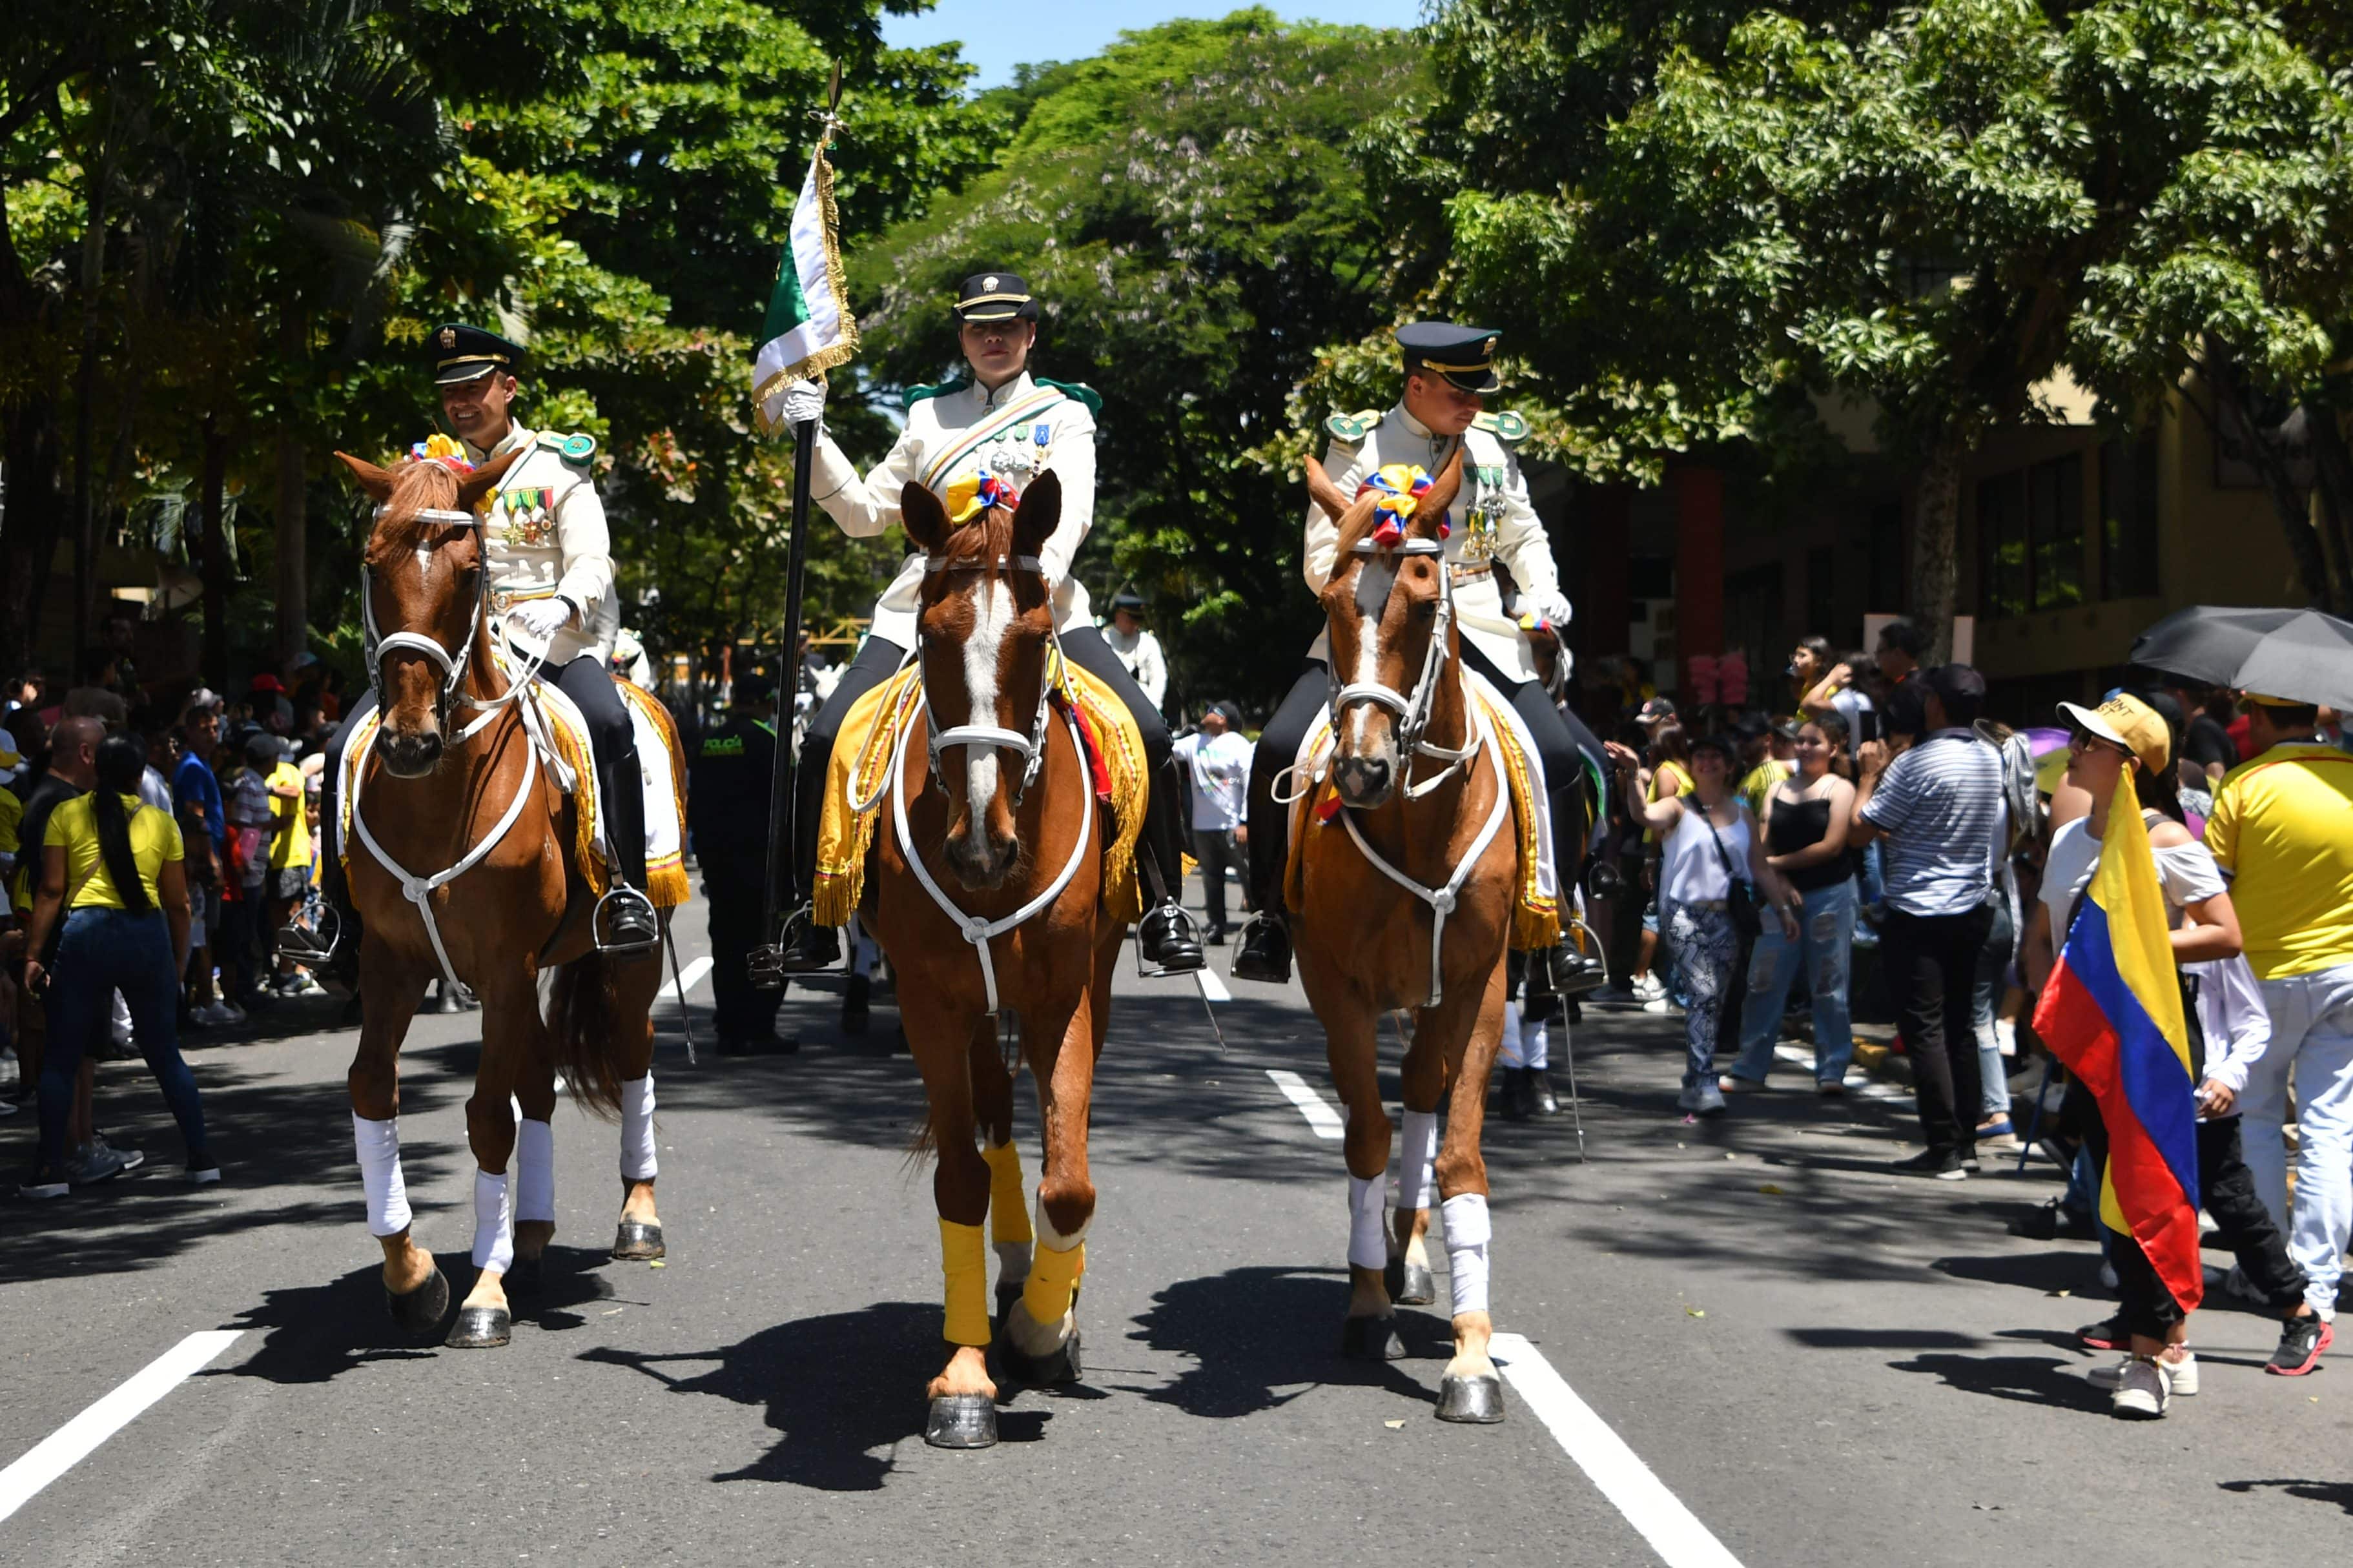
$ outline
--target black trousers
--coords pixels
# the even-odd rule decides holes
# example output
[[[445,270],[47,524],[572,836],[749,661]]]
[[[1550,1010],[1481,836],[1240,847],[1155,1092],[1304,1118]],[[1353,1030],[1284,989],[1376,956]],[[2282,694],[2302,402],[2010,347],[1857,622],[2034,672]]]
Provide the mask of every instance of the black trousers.
[[[714,1026],[722,1040],[758,1040],[770,1036],[784,991],[761,991],[752,985],[747,963],[750,951],[766,940],[763,928],[765,898],[756,880],[745,887],[706,879],[703,890],[708,905],[708,927],[712,949]]]
[[[1963,913],[1921,917],[1891,907],[1881,931],[1881,952],[1914,1072],[1918,1111],[1926,1143],[1931,1152],[1973,1152],[1982,1097],[1981,1077],[1973,1022],[1973,989],[1978,957],[1989,936],[1994,910],[1983,904]]]
[[[1196,828],[1191,831],[1191,841],[1204,885],[1204,902],[1210,931],[1221,933],[1228,930],[1227,874],[1229,868],[1247,871],[1232,829]]]
[[[1534,737],[1545,773],[1554,838],[1555,868],[1564,895],[1583,867],[1593,811],[1582,754],[1589,753],[1599,765],[1605,758],[1603,748],[1574,716],[1556,706],[1540,680],[1515,681],[1506,677],[1466,637],[1461,645],[1463,660],[1504,694]],[[1300,745],[1331,695],[1330,678],[1324,662],[1311,658],[1260,735],[1254,757],[1249,794],[1250,882],[1261,910],[1282,909],[1282,879],[1287,860],[1290,810],[1273,800],[1274,777],[1293,763]]]
[[[1147,870],[1147,905],[1151,904],[1150,878],[1156,871],[1162,888],[1174,896],[1183,863],[1185,786],[1171,766],[1172,736],[1164,719],[1095,627],[1082,627],[1060,634],[1062,653],[1074,664],[1107,685],[1125,706],[1138,726],[1150,769],[1150,796],[1141,844],[1155,864]],[[806,902],[813,894],[828,765],[845,717],[858,699],[890,678],[905,658],[905,647],[871,635],[807,728],[796,764],[795,884],[798,900]]]
[[[2280,1229],[2256,1191],[2242,1152],[2239,1116],[2198,1123],[2196,1130],[2198,1179],[2204,1209],[2215,1219],[2220,1240],[2232,1251],[2250,1285],[2260,1292],[2268,1310],[2284,1318],[2304,1300],[2307,1280],[2289,1254]],[[2185,1315],[2133,1237],[2112,1234],[2110,1259],[2117,1276],[2123,1323],[2128,1332],[2161,1340]],[[2105,1163],[2105,1138],[2097,1144],[2097,1156]]]

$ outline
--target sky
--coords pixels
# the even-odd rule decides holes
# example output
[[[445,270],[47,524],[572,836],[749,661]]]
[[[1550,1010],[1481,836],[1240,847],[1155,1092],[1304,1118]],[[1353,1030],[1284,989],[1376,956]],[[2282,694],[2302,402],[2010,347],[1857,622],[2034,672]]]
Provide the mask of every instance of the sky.
[[[1241,7],[1241,0],[1221,5],[1215,0],[1024,0],[1008,5],[1005,0],[941,0],[933,9],[918,16],[883,16],[882,36],[892,46],[915,47],[953,40],[962,42],[964,58],[980,68],[973,87],[984,89],[1010,83],[1016,64],[1082,58],[1098,53],[1123,31],[1145,28],[1176,17],[1217,17]],[[1422,20],[1422,0],[1324,0],[1303,5],[1292,0],[1274,0],[1270,7],[1287,19],[1317,18],[1377,26],[1411,27]]]

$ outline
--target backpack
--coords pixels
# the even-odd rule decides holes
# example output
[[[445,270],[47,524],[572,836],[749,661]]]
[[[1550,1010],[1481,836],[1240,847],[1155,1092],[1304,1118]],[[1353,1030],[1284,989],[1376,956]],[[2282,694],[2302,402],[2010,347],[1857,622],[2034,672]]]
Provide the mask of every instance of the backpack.
[[[1978,738],[1995,748],[2000,765],[2001,789],[2009,823],[2006,852],[2014,852],[2021,844],[2041,833],[2044,819],[2044,809],[2036,780],[2036,763],[2024,733],[2011,731],[2005,739],[1996,739],[1999,732],[1982,719],[1973,727]]]

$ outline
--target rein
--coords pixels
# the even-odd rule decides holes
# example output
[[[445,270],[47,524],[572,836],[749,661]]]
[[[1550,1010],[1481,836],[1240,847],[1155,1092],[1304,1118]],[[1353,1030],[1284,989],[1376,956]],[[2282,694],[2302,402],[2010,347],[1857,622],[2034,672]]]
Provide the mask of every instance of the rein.
[[[1011,803],[1017,809],[1041,768],[1052,685],[1050,678],[1042,680],[1033,725],[1027,735],[997,725],[970,723],[926,732],[930,769],[934,779],[944,787],[941,761],[942,751],[956,745],[986,745],[1020,752],[1024,767],[1011,792]],[[925,574],[1008,568],[1044,575],[1040,560],[1035,555],[997,555],[993,563],[976,560],[958,561],[934,555],[926,557]],[[1058,631],[1050,634],[1055,656],[1061,655]],[[928,712],[928,692],[923,704]],[[918,659],[918,682],[923,679]]]
[[[1345,704],[1362,700],[1390,710],[1398,716],[1399,745],[1409,755],[1402,784],[1407,799],[1420,799],[1463,768],[1481,746],[1475,731],[1461,749],[1441,746],[1422,738],[1433,710],[1439,679],[1448,664],[1447,637],[1454,615],[1451,574],[1441,568],[1440,599],[1420,672],[1409,695],[1377,679],[1342,684],[1333,668],[1327,709],[1335,738],[1339,732],[1341,710]],[[1351,553],[1366,557],[1377,554],[1440,556],[1444,546],[1436,540],[1410,539],[1385,550],[1366,537],[1356,543]],[[1412,778],[1412,758],[1423,755],[1443,760],[1447,766],[1417,784]]]

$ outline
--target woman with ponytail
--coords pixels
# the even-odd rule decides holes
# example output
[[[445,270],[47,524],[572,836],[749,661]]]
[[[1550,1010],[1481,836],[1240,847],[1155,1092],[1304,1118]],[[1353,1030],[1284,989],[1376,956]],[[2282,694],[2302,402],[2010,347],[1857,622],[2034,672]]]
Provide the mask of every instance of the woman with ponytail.
[[[58,806],[45,826],[41,878],[28,931],[26,984],[37,994],[47,991],[47,1045],[39,1081],[40,1169],[23,1191],[30,1198],[62,1195],[75,1080],[83,1051],[108,1022],[111,993],[120,990],[132,1014],[134,1036],[185,1136],[191,1180],[216,1181],[219,1173],[209,1153],[196,1086],[176,1044],[175,1023],[178,981],[187,956],[189,917],[182,837],[173,815],[142,802],[138,794],[146,762],[145,745],[134,735],[107,738],[96,753],[96,788]],[[47,945],[52,931],[58,932],[53,957]]]

